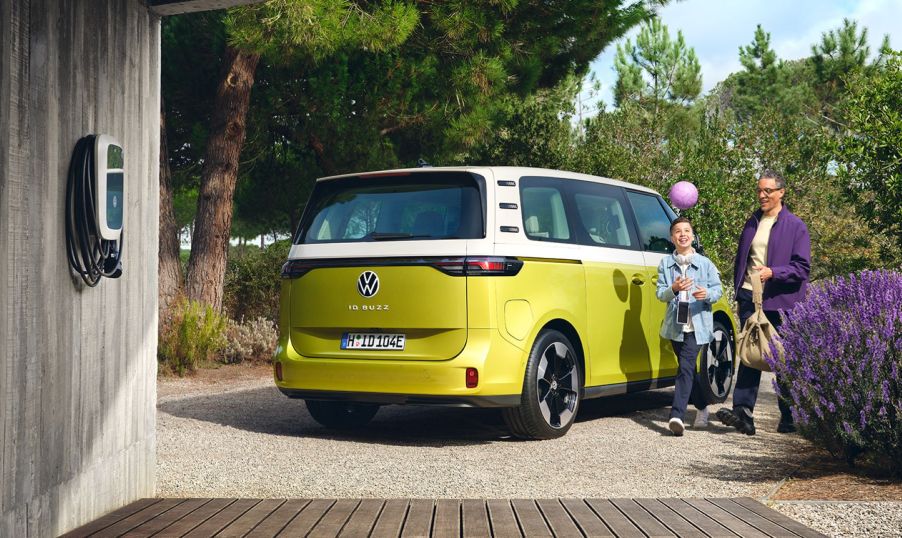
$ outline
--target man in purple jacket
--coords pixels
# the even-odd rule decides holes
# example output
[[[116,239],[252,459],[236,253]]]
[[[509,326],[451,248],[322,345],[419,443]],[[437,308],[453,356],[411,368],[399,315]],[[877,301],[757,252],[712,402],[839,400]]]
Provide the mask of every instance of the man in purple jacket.
[[[734,268],[734,288],[739,309],[741,328],[754,311],[751,278],[759,277],[763,285],[763,310],[774,328],[779,330],[782,321],[780,311],[790,311],[797,302],[804,300],[810,269],[810,238],[807,226],[782,203],[785,190],[785,179],[777,172],[767,169],[758,179],[757,196],[760,207],[746,223],[740,237]],[[733,409],[721,408],[716,415],[724,424],[735,427],[739,432],[751,435],[755,433],[753,414],[762,371],[740,364],[733,397],[734,403]],[[796,431],[788,404],[780,397],[778,403],[781,415],[777,432],[788,433]]]

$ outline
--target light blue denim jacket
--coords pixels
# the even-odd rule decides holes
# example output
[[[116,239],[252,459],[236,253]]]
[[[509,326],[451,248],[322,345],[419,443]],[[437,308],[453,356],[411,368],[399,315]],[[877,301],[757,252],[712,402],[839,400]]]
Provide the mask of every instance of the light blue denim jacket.
[[[701,345],[710,342],[713,338],[713,325],[712,304],[718,301],[723,292],[719,272],[714,264],[706,257],[697,253],[692,256],[692,262],[687,269],[687,276],[693,280],[695,285],[707,289],[707,297],[703,300],[697,300],[691,295],[692,289],[689,295],[689,306],[696,342]],[[659,300],[668,304],[660,333],[661,337],[671,340],[683,341],[683,325],[676,323],[677,297],[671,288],[675,278],[681,274],[679,265],[672,254],[663,259],[659,264],[656,295]]]

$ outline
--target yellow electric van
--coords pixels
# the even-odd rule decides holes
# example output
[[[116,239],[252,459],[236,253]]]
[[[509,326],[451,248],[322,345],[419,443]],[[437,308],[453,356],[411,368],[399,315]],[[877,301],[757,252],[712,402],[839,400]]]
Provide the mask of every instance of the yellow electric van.
[[[321,178],[314,187],[282,271],[280,335],[274,363],[275,384],[286,396],[304,399],[313,418],[327,427],[346,428],[365,425],[383,404],[406,404],[504,408],[505,421],[515,436],[543,439],[563,436],[573,423],[581,400],[673,385],[678,363],[669,343],[658,335],[666,307],[655,298],[657,265],[672,249],[668,227],[676,215],[657,192],[625,182],[563,171],[508,167],[463,167],[392,170]],[[700,351],[696,388],[711,403],[723,402],[730,390],[735,370],[734,338],[738,330],[725,299],[713,305],[715,341]]]

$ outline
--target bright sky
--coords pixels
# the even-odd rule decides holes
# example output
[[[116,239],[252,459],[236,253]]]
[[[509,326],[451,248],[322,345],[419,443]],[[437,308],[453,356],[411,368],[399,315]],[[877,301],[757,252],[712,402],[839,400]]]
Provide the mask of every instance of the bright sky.
[[[889,34],[891,46],[896,49],[902,48],[902,0],[685,0],[671,3],[659,11],[660,17],[674,39],[678,30],[682,30],[687,45],[694,48],[702,68],[703,90],[705,94],[729,74],[740,70],[739,48],[752,42],[757,23],[771,34],[771,45],[780,59],[789,60],[810,56],[811,45],[819,41],[824,32],[841,27],[843,17],[858,21],[859,29],[866,26],[872,53],[876,52],[885,34]],[[602,85],[601,98],[611,107],[613,102],[612,92],[616,78],[613,65],[616,48],[616,42],[594,61],[591,68]],[[635,29],[627,35],[634,42],[639,29]],[[582,94],[586,106],[586,92]]]

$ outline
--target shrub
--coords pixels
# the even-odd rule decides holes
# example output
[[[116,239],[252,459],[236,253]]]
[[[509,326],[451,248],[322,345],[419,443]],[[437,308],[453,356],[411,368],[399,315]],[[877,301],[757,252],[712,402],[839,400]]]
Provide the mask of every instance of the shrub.
[[[281,265],[286,261],[291,242],[286,240],[273,243],[264,249],[249,245],[232,247],[229,252],[225,276],[223,304],[224,311],[231,319],[255,319],[262,316],[274,321],[278,319],[278,313]]]
[[[211,361],[226,345],[225,334],[226,318],[216,313],[211,306],[188,300],[180,299],[173,305],[169,319],[163,321],[163,327],[160,333],[158,360],[161,371],[181,376],[188,372],[193,372],[200,363]]]
[[[862,454],[888,460],[891,472],[902,474],[902,313],[902,274],[885,270],[863,272],[829,280],[812,287],[806,299],[792,310],[781,329],[785,357],[773,361],[774,370],[784,383],[793,413],[804,435],[836,456],[843,456],[850,465]]]
[[[271,362],[278,339],[278,330],[273,322],[264,317],[260,317],[255,320],[238,322],[229,319],[226,333],[228,342],[223,357],[223,363],[232,364],[248,361],[255,362]]]

